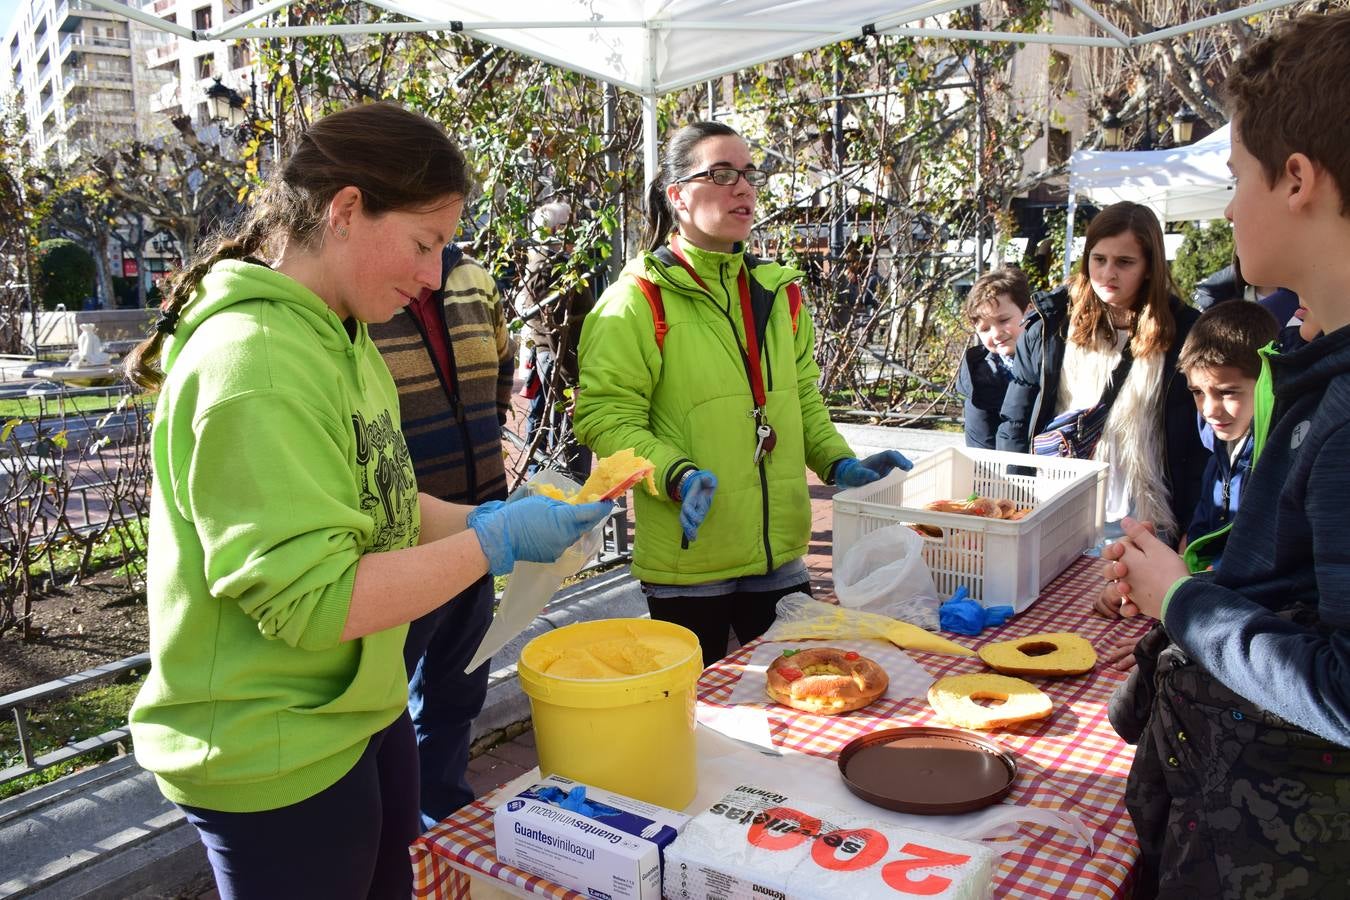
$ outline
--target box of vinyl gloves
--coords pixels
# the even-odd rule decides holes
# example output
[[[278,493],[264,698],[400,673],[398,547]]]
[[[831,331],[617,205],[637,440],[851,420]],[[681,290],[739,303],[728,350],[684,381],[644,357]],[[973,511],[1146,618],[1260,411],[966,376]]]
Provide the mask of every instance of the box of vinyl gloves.
[[[975,843],[871,821],[824,805],[791,798],[777,790],[740,785],[691,821],[665,853],[664,893],[671,900],[764,900],[771,897],[780,900],[866,900],[920,896],[956,900],[986,900],[999,857],[991,849]]]
[[[497,806],[494,821],[496,851],[499,861],[545,878],[598,900],[629,898],[636,900],[661,900],[661,854],[690,820],[687,815],[552,775]]]

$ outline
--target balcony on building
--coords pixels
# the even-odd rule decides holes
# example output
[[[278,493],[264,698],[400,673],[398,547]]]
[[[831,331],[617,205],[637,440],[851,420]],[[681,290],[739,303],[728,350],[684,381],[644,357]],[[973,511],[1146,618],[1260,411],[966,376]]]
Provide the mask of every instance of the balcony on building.
[[[149,68],[158,68],[176,63],[180,52],[179,42],[174,41],[168,43],[158,44],[148,49],[146,56],[146,63]]]
[[[129,90],[133,87],[132,74],[129,66],[125,69],[102,66],[82,60],[81,64],[69,66],[63,70],[63,91],[67,93],[78,88],[108,88]]]
[[[61,31],[72,31],[77,29],[82,21],[86,19],[114,22],[126,22],[126,17],[94,6],[82,0],[61,0],[57,5],[54,19]]]

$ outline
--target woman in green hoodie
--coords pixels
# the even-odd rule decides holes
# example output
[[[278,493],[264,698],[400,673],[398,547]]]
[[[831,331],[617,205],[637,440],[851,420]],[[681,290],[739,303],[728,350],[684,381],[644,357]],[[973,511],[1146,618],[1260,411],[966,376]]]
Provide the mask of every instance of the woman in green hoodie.
[[[761,635],[774,620],[776,602],[787,593],[811,591],[804,558],[811,531],[811,505],[804,471],[808,466],[823,480],[849,487],[864,485],[911,463],[895,450],[858,460],[832,424],[818,389],[811,316],[800,308],[799,271],[755,258],[744,248],[754,223],[757,190],[768,176],[754,165],[747,143],[731,128],[716,122],[696,122],[671,136],[660,173],[648,190],[648,250],[630,263],[585,320],[580,346],[580,376],[574,423],[579,441],[603,457],[628,447],[655,464],[660,496],[634,491],[636,526],[633,574],[641,580],[652,617],[685,625],[699,637],[705,666],[725,655],[730,628],[743,643]]]
[[[147,586],[152,667],[130,715],[138,760],[199,830],[223,897],[407,897],[412,889],[408,845],[418,834],[417,754],[406,709],[407,683],[401,654],[407,624],[485,575],[510,572],[515,560],[551,561],[608,512],[608,503],[576,507],[537,498],[465,508],[419,494],[400,428],[396,388],[365,324],[388,320],[420,292],[440,285],[441,247],[453,237],[471,182],[464,156],[437,124],[393,105],[379,102],[335,113],[315,123],[236,233],[223,238],[176,276],[154,334],[127,359],[130,378],[158,394],[151,440],[153,468]]]

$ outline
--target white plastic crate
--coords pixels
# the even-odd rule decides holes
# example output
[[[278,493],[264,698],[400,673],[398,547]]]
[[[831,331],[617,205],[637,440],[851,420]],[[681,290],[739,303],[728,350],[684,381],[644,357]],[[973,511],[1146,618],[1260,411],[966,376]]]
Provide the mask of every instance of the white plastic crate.
[[[950,446],[919,460],[908,474],[897,470],[875,483],[837,493],[833,500],[833,553],[836,561],[866,533],[897,523],[925,524],[942,528],[942,538],[925,538],[924,553],[940,595],[947,598],[962,584],[984,606],[1012,605],[1018,613],[1030,605],[1048,583],[1085,550],[1102,540],[1107,467],[1104,463]],[[1013,500],[1019,508],[1031,507],[1034,511],[1021,520],[1012,521],[930,511],[924,506],[936,500],[964,500],[973,493],[985,498]]]

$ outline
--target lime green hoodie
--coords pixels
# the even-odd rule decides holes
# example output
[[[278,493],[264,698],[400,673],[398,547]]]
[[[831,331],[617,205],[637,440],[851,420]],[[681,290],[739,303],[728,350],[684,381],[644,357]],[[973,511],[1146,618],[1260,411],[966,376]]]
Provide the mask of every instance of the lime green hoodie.
[[[406,626],[341,642],[360,555],[414,545],[420,530],[414,472],[400,431],[396,388],[363,323],[349,336],[338,316],[311,290],[264,266],[234,260],[217,263],[207,274],[164,348],[165,381],[157,401],[152,432],[153,479],[148,560],[151,670],[129,717],[139,763],[156,774],[165,797],[177,803],[231,812],[259,811],[296,803],[330,786],[351,769],[372,735],[392,722],[406,706],[406,678],[401,653]]]
[[[585,320],[580,343],[580,379],[574,422],[578,439],[602,457],[627,447],[654,462],[656,483],[664,488],[689,463],[713,472],[719,481],[713,502],[696,540],[682,547],[678,504],[664,493],[655,497],[640,489],[633,491],[636,518],[633,574],[642,581],[682,586],[764,573],[805,555],[811,531],[811,506],[804,470],[808,466],[824,480],[835,462],[854,455],[831,422],[819,390],[811,315],[803,309],[794,328],[785,289],[802,273],[768,261],[754,266],[751,276],[774,295],[761,352],[768,420],[777,433],[777,447],[757,466],[752,459],[756,443],[752,393],[741,353],[746,340],[737,281],[745,256],[707,251],[685,244],[688,259],[710,290],[704,291],[681,265],[667,266],[650,253],[631,262]],[[646,278],[661,288],[667,331],[663,349],[656,345],[653,314],[633,275]]]

